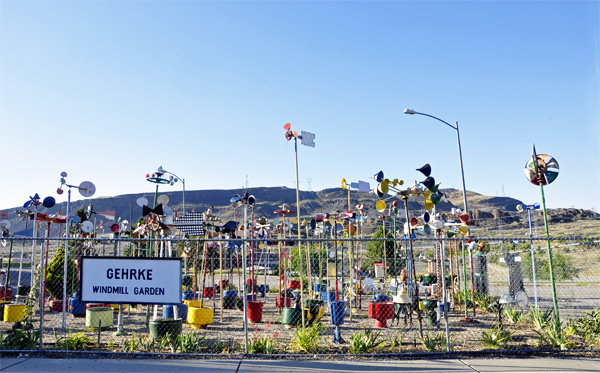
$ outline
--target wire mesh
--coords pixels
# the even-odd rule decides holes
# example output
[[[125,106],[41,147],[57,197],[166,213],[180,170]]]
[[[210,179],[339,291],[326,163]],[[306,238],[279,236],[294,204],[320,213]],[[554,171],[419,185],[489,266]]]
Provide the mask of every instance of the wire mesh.
[[[548,348],[551,335],[553,300],[546,240],[522,238],[480,239],[487,246],[481,251],[459,240],[418,239],[413,241],[414,262],[407,254],[408,243],[402,240],[384,239],[295,240],[288,246],[281,241],[242,240],[32,239],[6,238],[0,247],[2,262],[0,277],[0,349],[43,349],[189,353],[291,353],[370,353],[445,351],[479,351],[490,348],[517,349]],[[153,305],[108,303],[84,304],[79,298],[81,256],[182,257],[182,305]],[[575,238],[555,238],[550,241],[553,258],[557,302],[564,340],[553,344],[553,348],[596,349],[600,347],[600,329],[585,336],[582,326],[595,322],[600,326],[600,312],[593,313],[600,303],[600,243],[591,239]],[[29,334],[29,344],[15,345],[13,336],[18,332]],[[546,314],[546,324],[537,325],[535,318],[542,318]],[[243,268],[244,250],[247,266]]]

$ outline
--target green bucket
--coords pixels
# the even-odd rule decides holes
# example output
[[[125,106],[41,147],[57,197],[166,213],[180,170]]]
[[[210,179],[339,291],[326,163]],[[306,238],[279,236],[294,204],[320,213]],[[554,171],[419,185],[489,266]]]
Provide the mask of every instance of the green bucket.
[[[149,326],[150,334],[152,338],[157,339],[161,339],[168,333],[172,338],[176,337],[181,334],[182,330],[182,319],[172,320],[174,319],[161,319],[150,321]]]
[[[302,319],[302,314],[300,309],[292,308],[283,308],[282,315],[282,324],[283,324],[288,328],[294,326],[296,326]]]

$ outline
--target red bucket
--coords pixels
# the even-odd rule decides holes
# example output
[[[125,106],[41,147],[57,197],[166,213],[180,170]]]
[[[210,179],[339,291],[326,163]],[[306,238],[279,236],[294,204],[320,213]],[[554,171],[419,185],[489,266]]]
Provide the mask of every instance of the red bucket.
[[[213,297],[215,294],[215,288],[209,287],[205,287],[203,290],[203,296],[206,297]]]
[[[288,280],[288,288],[298,290],[296,289],[301,289],[301,285],[300,280]]]
[[[285,304],[285,306],[283,306],[284,299],[283,297],[276,297],[276,307],[279,308],[289,308],[291,304],[291,298],[289,297],[285,298],[286,299]]]
[[[103,307],[111,307],[111,305],[110,304],[98,303],[88,303],[87,305],[86,303],[86,308]],[[61,309],[62,311],[62,308]]]
[[[249,321],[253,322],[254,323],[261,322],[262,319],[263,303],[259,301],[249,301],[251,302],[247,302],[247,314]]]

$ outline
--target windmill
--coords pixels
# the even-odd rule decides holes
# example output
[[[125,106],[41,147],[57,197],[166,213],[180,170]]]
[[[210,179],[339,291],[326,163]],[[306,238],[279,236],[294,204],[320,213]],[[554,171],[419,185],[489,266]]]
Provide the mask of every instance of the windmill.
[[[559,321],[559,313],[556,295],[555,282],[554,278],[552,250],[551,251],[547,214],[545,202],[544,190],[543,186],[551,183],[556,180],[559,172],[559,167],[558,163],[553,157],[546,154],[536,154],[535,144],[533,145],[532,156],[525,165],[525,173],[527,178],[532,184],[540,186],[546,238],[547,244],[548,261],[549,265],[553,304],[555,320]]]

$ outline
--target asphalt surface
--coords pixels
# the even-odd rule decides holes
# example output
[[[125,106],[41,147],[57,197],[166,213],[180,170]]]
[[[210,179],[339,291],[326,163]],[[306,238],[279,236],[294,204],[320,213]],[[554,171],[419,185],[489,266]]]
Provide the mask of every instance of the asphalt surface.
[[[229,360],[170,360],[150,359],[146,360],[136,359],[58,359],[22,357],[8,358],[2,357],[0,361],[0,372],[162,372],[221,372],[226,373],[261,372],[385,372],[449,372],[453,373],[472,372],[582,372],[600,372],[600,359],[580,358],[540,358],[518,359],[473,359],[427,360],[362,361],[334,360],[258,360],[235,359]]]

